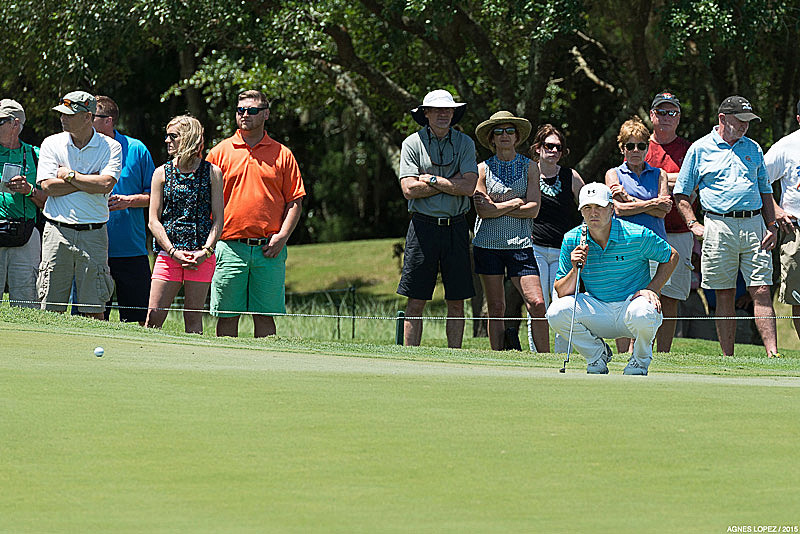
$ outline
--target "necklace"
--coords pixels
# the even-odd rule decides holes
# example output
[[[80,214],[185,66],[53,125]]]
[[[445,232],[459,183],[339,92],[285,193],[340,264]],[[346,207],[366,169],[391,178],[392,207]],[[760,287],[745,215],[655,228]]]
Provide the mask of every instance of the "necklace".
[[[542,193],[553,198],[562,192],[562,185],[561,180],[558,179],[558,174],[554,175],[555,181],[553,184],[548,183],[545,178],[541,173],[540,176],[540,189]]]

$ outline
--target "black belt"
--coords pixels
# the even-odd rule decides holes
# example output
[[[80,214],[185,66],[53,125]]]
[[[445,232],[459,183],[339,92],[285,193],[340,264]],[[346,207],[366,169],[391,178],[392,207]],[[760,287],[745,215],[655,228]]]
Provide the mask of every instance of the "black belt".
[[[65,223],[53,220],[46,218],[46,221],[51,224],[60,227],[81,231],[92,230],[96,230],[104,227],[106,224],[105,222],[99,223],[91,223],[77,224]]]
[[[269,243],[269,238],[241,238],[239,239],[234,239],[233,241],[246,244],[250,246],[263,246]]]
[[[433,217],[419,213],[414,212],[412,215],[412,219],[414,219],[439,226],[449,226],[453,224],[465,221],[465,217],[463,214],[452,217]]]
[[[717,213],[709,211],[706,211],[707,214],[716,215],[716,216],[734,218],[747,218],[755,216],[760,214],[760,210],[753,210],[749,211],[745,210],[743,211],[733,211],[725,213]]]

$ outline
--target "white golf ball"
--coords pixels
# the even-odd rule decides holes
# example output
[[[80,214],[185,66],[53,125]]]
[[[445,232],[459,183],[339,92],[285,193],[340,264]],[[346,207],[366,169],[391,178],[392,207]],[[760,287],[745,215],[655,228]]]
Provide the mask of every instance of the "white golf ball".
[[[96,347],[94,350],[94,352],[95,356],[100,357],[102,357],[104,354],[104,349],[101,347]]]

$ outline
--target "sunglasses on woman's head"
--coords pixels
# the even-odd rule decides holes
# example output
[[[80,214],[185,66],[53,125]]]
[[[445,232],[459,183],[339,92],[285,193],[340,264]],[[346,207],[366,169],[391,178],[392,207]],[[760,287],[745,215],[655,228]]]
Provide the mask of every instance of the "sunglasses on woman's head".
[[[543,147],[548,150],[554,150],[560,152],[562,149],[562,145],[557,143],[543,143]]]
[[[237,114],[242,115],[247,114],[253,116],[259,113],[263,110],[268,109],[265,107],[237,107]]]
[[[648,146],[648,144],[643,142],[636,143],[632,143],[628,142],[624,146],[627,151],[632,151],[637,148],[638,148],[639,151],[643,151],[647,150]]]

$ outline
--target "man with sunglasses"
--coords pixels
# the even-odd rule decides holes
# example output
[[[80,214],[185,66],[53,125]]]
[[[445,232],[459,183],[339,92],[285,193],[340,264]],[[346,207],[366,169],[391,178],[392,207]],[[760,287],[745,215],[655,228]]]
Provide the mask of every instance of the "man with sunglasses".
[[[691,287],[691,254],[694,242],[693,235],[682,218],[673,196],[673,206],[664,219],[667,241],[679,253],[680,261],[661,291],[661,302],[664,319],[656,337],[658,352],[670,352],[675,331],[676,321],[667,319],[677,317],[678,302],[687,300]],[[669,191],[673,192],[678,173],[691,143],[676,134],[681,118],[681,109],[679,99],[672,92],[664,91],[655,96],[651,104],[650,117],[653,127],[645,162],[666,172]]]
[[[691,145],[679,173],[674,191],[680,212],[692,233],[703,241],[702,254],[702,288],[716,291],[716,328],[723,355],[732,356],[734,352],[736,322],[728,318],[735,316],[736,275],[741,271],[754,304],[755,321],[768,357],[778,356],[774,312],[770,289],[772,282],[772,259],[770,251],[776,246],[777,226],[772,191],[761,147],[754,141],[745,136],[751,121],[760,121],[749,101],[740,96],[730,96],[723,101],[718,110],[718,125],[708,134]],[[705,210],[704,225],[699,222],[688,197],[698,187],[701,206]]]
[[[216,266],[211,289],[211,313],[218,318],[216,332],[218,336],[237,337],[239,316],[243,313],[252,313],[255,337],[274,335],[277,330],[272,314],[285,313],[285,264],[287,255],[286,244],[300,218],[305,190],[299,167],[291,151],[266,134],[265,124],[270,112],[266,95],[260,91],[248,90],[239,94],[236,112],[237,132],[213,148],[206,159],[222,169],[224,182],[224,220],[222,236],[216,248]]]
[[[76,301],[80,312],[98,319],[104,319],[105,305],[114,288],[108,265],[108,236],[105,226],[109,216],[108,197],[120,175],[121,163],[121,147],[118,142],[97,132],[93,126],[93,116],[97,111],[96,97],[83,91],[73,91],[64,96],[54,110],[61,114],[62,133],[49,136],[42,143],[37,181],[48,195],[43,211],[46,221],[42,245],[42,260],[37,283],[42,309],[64,312],[74,278],[76,285]]]
[[[36,277],[41,257],[41,242],[39,232],[35,225],[38,212],[43,207],[46,196],[39,188],[35,187],[39,149],[22,141],[19,136],[26,119],[25,110],[16,100],[4,99],[0,101],[0,168],[3,174],[3,185],[0,189],[0,290],[8,283],[10,306],[39,307],[36,290]]]
[[[432,299],[438,274],[441,270],[447,308],[446,334],[449,348],[461,348],[463,337],[464,321],[458,317],[464,317],[464,300],[475,296],[469,253],[469,231],[465,215],[470,207],[470,199],[475,190],[478,174],[474,143],[469,136],[452,128],[464,115],[466,103],[456,103],[447,90],[435,90],[426,95],[421,106],[411,110],[411,115],[422,128],[405,139],[402,145],[399,176],[402,191],[407,201],[411,219],[406,238],[403,269],[397,293],[407,297],[406,317],[421,317],[427,302]],[[420,344],[423,326],[421,319],[406,319],[404,325],[404,343],[414,347]]]
[[[122,167],[120,175],[108,200],[109,214],[107,229],[109,242],[108,259],[111,274],[115,283],[120,320],[124,322],[137,322],[144,327],[147,312],[151,273],[146,243],[146,233],[145,210],[149,207],[151,182],[155,167],[150,153],[142,142],[134,138],[121,134],[116,128],[119,117],[119,108],[114,100],[104,95],[96,95],[97,108],[93,118],[93,125],[96,131],[117,141],[121,146]],[[111,303],[109,300],[105,315],[106,321],[109,316]]]

